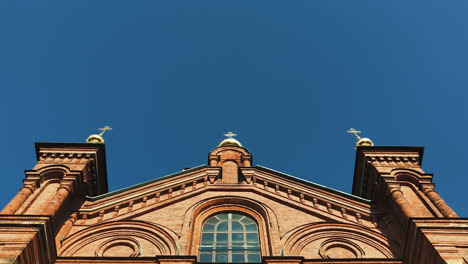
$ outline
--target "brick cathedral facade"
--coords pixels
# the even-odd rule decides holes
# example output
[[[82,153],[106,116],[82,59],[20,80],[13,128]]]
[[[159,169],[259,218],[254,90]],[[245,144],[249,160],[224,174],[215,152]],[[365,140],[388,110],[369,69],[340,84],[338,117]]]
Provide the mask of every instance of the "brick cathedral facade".
[[[245,262],[277,264],[397,264],[468,263],[468,219],[459,217],[434,190],[433,175],[421,170],[423,147],[380,147],[362,146],[357,148],[352,195],[310,182],[261,166],[253,166],[251,154],[235,139],[226,139],[208,155],[208,164],[178,172],[168,176],[112,192],[107,191],[105,145],[86,143],[36,143],[37,165],[26,171],[22,188],[0,213],[0,263],[43,264],[96,264],[100,263],[179,264],[192,264],[204,262]]]

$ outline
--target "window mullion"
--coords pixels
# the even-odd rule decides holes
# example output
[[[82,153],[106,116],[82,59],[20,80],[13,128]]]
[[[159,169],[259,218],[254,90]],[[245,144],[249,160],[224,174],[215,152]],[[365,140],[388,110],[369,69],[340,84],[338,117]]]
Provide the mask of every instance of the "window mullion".
[[[243,222],[242,224],[243,230],[243,234],[244,242],[243,240],[244,248],[244,258],[245,262],[250,262],[248,261],[248,257],[247,250],[248,250],[247,243],[247,233],[246,228]]]
[[[212,253],[212,261],[213,263],[216,262],[216,252],[217,238],[218,228],[219,222],[220,221],[218,217],[215,218],[218,220],[218,222],[214,225],[213,236]]]
[[[231,263],[235,261],[238,263],[243,262],[245,263],[259,260],[258,258],[261,254],[260,250],[255,247],[259,247],[259,238],[258,225],[251,219],[247,217],[232,213],[226,213],[224,214],[219,214],[208,219],[210,225],[214,226],[205,229],[207,230],[201,232],[206,235],[206,239],[205,246],[209,246],[210,232],[212,236],[212,251],[202,251],[200,248],[200,257],[204,255],[204,261],[209,261],[206,255],[211,253],[211,261],[215,264],[219,256],[219,261]],[[249,241],[247,238],[249,234],[252,234]],[[254,237],[257,237],[257,241],[253,241]],[[204,229],[205,223],[201,229],[204,230]],[[255,227],[250,226],[255,224]],[[254,248],[249,248],[250,245]],[[242,235],[243,240],[240,239]]]
[[[232,262],[232,213],[229,213],[228,216],[228,262]]]

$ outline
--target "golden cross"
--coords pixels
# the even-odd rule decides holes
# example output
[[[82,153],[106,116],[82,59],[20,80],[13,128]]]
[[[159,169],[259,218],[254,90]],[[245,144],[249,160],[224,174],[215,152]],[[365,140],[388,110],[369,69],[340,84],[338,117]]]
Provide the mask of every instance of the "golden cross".
[[[100,128],[98,129],[102,131],[99,135],[102,137],[105,132],[109,130],[112,130],[112,128],[108,126],[103,127],[105,128]]]
[[[232,138],[238,135],[233,133],[233,132],[230,131],[226,134],[223,135],[229,138]]]
[[[358,136],[358,133],[361,133],[361,131],[359,131],[353,128],[350,128],[347,132],[355,135],[357,139],[358,140],[362,139]]]

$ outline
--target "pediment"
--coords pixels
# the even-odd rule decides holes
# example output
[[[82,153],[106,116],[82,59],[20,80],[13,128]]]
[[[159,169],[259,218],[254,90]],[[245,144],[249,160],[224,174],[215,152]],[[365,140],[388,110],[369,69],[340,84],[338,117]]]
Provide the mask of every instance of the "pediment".
[[[148,219],[152,216],[171,208],[178,208],[177,203],[189,203],[193,205],[205,200],[226,197],[242,197],[248,199],[257,200],[293,214],[305,214],[314,217],[314,221],[320,220],[361,224],[371,227],[376,224],[371,216],[372,205],[370,201],[307,181],[261,166],[241,168],[241,174],[243,178],[238,184],[221,184],[218,180],[221,172],[219,167],[198,166],[194,168],[173,174],[157,179],[95,197],[89,197],[80,209],[78,218],[90,225],[108,221],[114,221],[124,219]],[[188,210],[185,206],[183,210]]]
[[[357,243],[357,248],[367,247],[365,237],[375,237],[384,236],[377,227],[376,213],[370,201],[313,183],[261,166],[240,168],[239,184],[224,184],[220,179],[221,167],[200,166],[157,179],[96,197],[89,197],[76,214],[76,222],[64,241],[87,236],[96,235],[107,230],[97,227],[102,226],[117,227],[122,226],[122,231],[127,230],[126,236],[132,237],[132,229],[125,227],[126,223],[145,223],[170,235],[169,241],[173,241],[184,255],[198,255],[200,239],[200,230],[206,218],[219,213],[234,212],[252,217],[259,224],[262,250],[262,255],[278,255],[285,250],[292,252],[308,252],[310,247],[316,247],[327,237],[331,252],[325,250],[323,254],[333,254],[333,248],[341,245],[332,234],[338,234],[342,231],[325,232],[323,236],[316,236],[306,230],[313,230],[321,224],[336,229],[333,225],[340,224],[338,229],[342,229],[351,234],[353,230],[362,230],[362,241],[349,241],[345,239],[346,243]],[[122,236],[122,241],[113,242],[102,239],[102,243],[110,243],[109,247],[122,243],[127,246],[118,246],[130,252],[136,248],[131,240],[125,240]],[[73,252],[66,249],[63,254],[87,254],[85,249]],[[304,237],[307,247],[294,244],[300,237]],[[142,240],[138,243],[149,243],[136,236],[135,241]],[[384,238],[381,243],[388,244],[390,240]],[[382,256],[375,253],[375,257]]]

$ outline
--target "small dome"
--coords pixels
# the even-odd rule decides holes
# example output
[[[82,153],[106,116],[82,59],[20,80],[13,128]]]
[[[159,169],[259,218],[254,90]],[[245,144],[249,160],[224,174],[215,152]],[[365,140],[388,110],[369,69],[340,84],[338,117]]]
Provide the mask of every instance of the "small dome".
[[[112,128],[108,126],[104,126],[106,127],[100,128],[98,129],[102,131],[101,132],[100,134],[93,134],[88,137],[86,141],[87,143],[98,144],[104,144],[103,134],[107,131],[110,130],[112,130]]]
[[[361,146],[374,146],[374,143],[368,138],[361,138],[357,141],[356,146],[356,147]]]
[[[104,144],[104,140],[102,136],[97,134],[92,134],[94,135],[90,135],[87,139],[86,142],[89,143],[100,144]]]
[[[233,138],[227,138],[225,139],[219,143],[218,147],[231,146],[243,147],[242,146],[242,144],[237,140]]]

